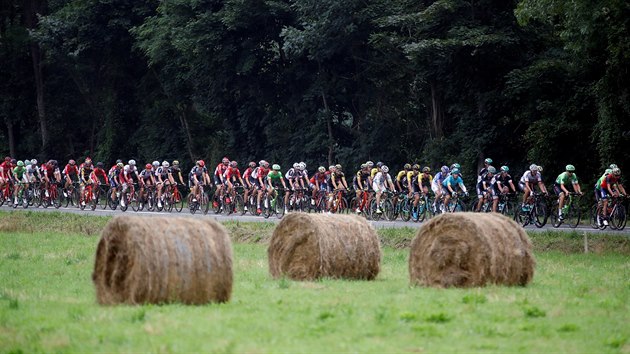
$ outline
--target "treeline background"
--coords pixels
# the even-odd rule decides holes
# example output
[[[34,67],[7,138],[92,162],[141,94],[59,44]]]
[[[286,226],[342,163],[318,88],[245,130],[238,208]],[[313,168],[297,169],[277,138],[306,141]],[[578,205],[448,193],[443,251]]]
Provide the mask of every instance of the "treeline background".
[[[0,152],[20,158],[55,158],[59,160],[89,156],[104,161],[134,158],[141,162],[178,159],[188,167],[199,157],[214,165],[224,154],[241,162],[264,159],[284,165],[303,160],[311,170],[320,164],[341,163],[353,170],[366,160],[381,160],[396,168],[409,161],[434,167],[458,161],[471,178],[485,157],[492,157],[497,167],[506,163],[516,173],[533,162],[543,166],[548,181],[568,163],[576,164],[578,176],[590,184],[610,162],[628,168],[630,131],[630,2],[615,0],[239,0],[2,0],[0,7]]]

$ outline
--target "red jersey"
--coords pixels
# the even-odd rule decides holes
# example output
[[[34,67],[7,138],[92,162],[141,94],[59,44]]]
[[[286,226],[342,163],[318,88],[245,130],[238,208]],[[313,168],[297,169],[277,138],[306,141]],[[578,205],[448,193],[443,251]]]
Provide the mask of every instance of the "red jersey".
[[[243,179],[248,179],[250,177],[253,170],[251,167],[248,167],[245,171],[243,175]]]
[[[608,189],[609,186],[612,186],[611,187],[619,182],[620,178],[613,175],[614,174],[609,174],[604,178],[602,180],[601,185],[600,185],[602,189]]]
[[[228,168],[228,165],[226,165],[222,163],[220,163],[216,168],[214,174],[218,177],[223,176],[225,172]]]
[[[326,172],[323,173],[317,172],[311,177],[310,182],[310,183],[315,184],[316,179],[318,183],[321,184],[325,183],[326,179],[327,179]]]
[[[108,179],[107,175],[103,169],[99,168],[95,168],[90,174],[90,179],[94,182],[100,182],[99,180],[99,176],[103,178],[106,184],[107,182],[108,184]]]
[[[67,164],[63,170],[63,174],[67,176],[71,176],[78,175],[79,173],[79,171],[76,165],[73,165]]]
[[[229,180],[232,178],[240,179],[242,177],[238,168],[234,168],[230,167],[228,168],[227,168],[224,174],[224,179],[225,177],[228,181]]]
[[[0,164],[0,168],[1,166],[3,170],[2,172],[2,176],[7,179],[12,169],[11,167],[11,163],[6,161],[5,161]]]

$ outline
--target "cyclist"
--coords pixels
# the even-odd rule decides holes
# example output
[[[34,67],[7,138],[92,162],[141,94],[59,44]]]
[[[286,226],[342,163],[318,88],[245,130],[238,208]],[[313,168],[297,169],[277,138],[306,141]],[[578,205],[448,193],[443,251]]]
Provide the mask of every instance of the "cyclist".
[[[36,165],[33,165],[32,160],[24,160],[25,164],[27,179],[28,183],[33,183],[37,182],[38,169]],[[25,187],[28,188],[28,185]]]
[[[253,161],[248,162],[248,167],[243,174],[243,179],[245,183],[244,202],[245,205],[244,208],[245,211],[248,211],[248,207],[247,207],[249,199],[249,193],[253,193],[254,185],[251,181],[250,178],[251,178],[251,174],[256,167],[256,163]]]
[[[224,176],[223,178],[225,172],[229,166],[230,161],[227,157],[223,157],[221,163],[219,163],[215,169],[213,176],[213,180],[214,184],[217,188],[215,192],[218,198],[222,198],[223,186],[225,183]],[[213,207],[217,208],[218,203],[215,199],[213,202]]]
[[[410,190],[413,194],[414,199],[413,204],[414,219],[417,219],[417,206],[420,199],[420,195],[428,196],[429,191],[432,185],[433,179],[430,168],[426,166],[422,168],[422,173],[419,172],[420,167],[417,163],[412,166],[412,171],[409,177],[409,181],[411,188]]]
[[[286,215],[288,212],[288,203],[290,191],[288,189],[282,174],[280,165],[274,164],[272,167],[272,171],[269,172],[265,178],[267,189],[268,194],[271,195],[277,191],[281,184],[284,189],[285,193],[284,198],[284,211]]]
[[[403,167],[403,170],[399,171],[397,175],[395,181],[396,179],[395,186],[396,186],[398,191],[401,192],[406,192],[410,190],[408,187],[409,185],[408,176],[411,171],[412,167],[410,163],[405,163]]]
[[[119,177],[124,167],[122,160],[117,160],[117,163],[109,169],[108,173],[110,188],[111,186],[111,195],[110,197],[112,201],[117,201],[117,189],[119,185],[120,187],[120,182]]]
[[[535,163],[529,166],[529,170],[525,172],[519,181],[519,189],[524,193],[523,198],[523,202],[521,208],[523,210],[525,210],[527,201],[530,195],[533,190],[535,183],[544,195],[548,195],[547,189],[542,181],[542,177],[540,173],[539,168]]]
[[[484,200],[484,198],[488,198],[488,194],[492,194],[492,198],[494,199],[495,195],[498,199],[498,196],[491,193],[492,180],[497,170],[492,166],[488,165],[482,169],[478,178],[478,182],[476,186],[478,201],[474,211],[478,211],[480,210]],[[486,159],[487,162],[490,159]]]
[[[51,183],[61,183],[62,178],[61,173],[58,166],[58,162],[55,160],[49,160],[47,163],[42,165],[41,170],[43,178],[45,185],[45,196],[49,198],[49,194],[48,190]]]
[[[370,167],[371,169],[371,178],[374,179],[377,173],[382,171],[381,170],[381,169],[384,164],[385,163],[378,161],[375,167]],[[368,165],[370,165],[374,166],[372,162],[370,161],[368,161]]]
[[[346,191],[348,188],[347,182],[345,178],[345,175],[342,169],[342,165],[337,164],[333,173],[331,173],[331,179],[330,177],[331,186],[333,190],[333,194],[337,190]],[[331,193],[327,205],[328,210],[330,210],[335,196]]]
[[[608,200],[609,196],[617,197],[620,195],[626,195],[626,191],[621,183],[621,170],[617,167],[611,168],[610,172],[601,177],[596,184],[595,188],[596,200],[602,200],[602,213],[601,217],[603,221],[604,225],[608,225],[607,217],[606,212],[607,214]]]
[[[0,162],[0,188],[1,190],[3,186],[4,188],[4,184],[9,183],[10,177],[12,173],[11,158],[12,157],[7,156],[1,164]]]
[[[14,181],[14,207],[18,206],[18,198],[20,191],[24,191],[28,186],[28,181],[26,173],[26,170],[24,162],[20,160],[21,161],[17,161],[16,166],[13,170],[12,174]],[[23,198],[23,202],[24,202],[26,206],[28,202]]]
[[[559,205],[558,214],[559,220],[563,220],[564,216],[562,212],[563,207],[565,198],[569,193],[565,185],[571,182],[572,186],[574,190],[577,194],[582,195],[578,179],[575,173],[575,167],[570,164],[565,166],[565,172],[561,173],[557,178],[554,185],[554,191],[559,197]]]
[[[433,178],[431,185],[431,190],[434,192],[435,196],[433,204],[433,211],[437,211],[438,206],[438,202],[442,196],[442,184],[445,179],[450,175],[450,170],[448,166],[442,166],[440,170]]]
[[[67,189],[68,189],[71,184],[74,183],[78,182],[79,174],[79,170],[74,159],[70,159],[68,163],[64,168],[62,172],[63,177],[64,175],[65,182],[64,189]],[[64,195],[66,194],[65,190],[64,191]]]
[[[315,206],[315,201],[317,198],[317,193],[321,191],[327,191],[327,180],[326,169],[324,166],[320,166],[315,174],[310,178],[309,182],[309,186],[312,191],[312,195],[311,204]]]
[[[257,213],[259,216],[262,212],[260,205],[260,202],[262,198],[263,191],[264,185],[265,187],[264,180],[265,178],[270,171],[268,162],[264,160],[261,160],[258,167],[252,172],[252,178],[255,179],[255,185],[258,191],[257,196]]]
[[[108,174],[104,171],[104,163],[99,161],[96,165],[96,167],[89,176],[92,182],[93,183],[98,186],[101,184],[105,184],[105,185],[109,184]]]
[[[484,161],[484,166],[479,172],[477,180],[477,184],[479,184],[485,176],[487,172],[490,165],[492,164],[493,160],[490,158],[486,158]]]
[[[227,185],[227,192],[229,196],[233,190],[234,186],[236,182],[240,183],[240,186],[245,186],[239,170],[237,161],[231,161],[229,167],[224,174],[224,180]]]
[[[200,190],[199,186],[210,185],[210,179],[207,168],[205,166],[205,162],[199,159],[189,173],[189,188],[191,188],[192,196],[192,202],[197,202],[197,198],[200,197]]]
[[[455,196],[458,192],[454,189],[458,186],[467,196],[468,193],[466,188],[461,177],[459,169],[455,168],[451,172],[449,176],[442,182],[442,192],[444,196],[444,203],[443,201],[444,210],[446,210],[450,200],[451,196]]]
[[[122,168],[119,177],[119,181],[122,187],[122,191],[123,195],[128,189],[129,185],[133,185],[136,179],[140,184],[140,179],[135,160],[129,160],[127,165]],[[126,207],[125,197],[120,199],[120,204],[122,207]]]
[[[510,192],[510,189],[514,193],[516,193],[516,189],[513,183],[512,178],[509,174],[509,166],[501,166],[499,174],[495,175],[491,183],[492,185],[493,204],[492,211],[497,212],[498,203],[499,199],[498,198],[499,194],[506,194]]]
[[[171,175],[172,175],[176,185],[180,184],[181,185],[185,185],[182,173],[180,164],[178,160],[174,160],[171,167]]]
[[[372,183],[371,175],[369,165],[366,163],[362,164],[360,169],[353,178],[353,187],[356,192],[356,197],[358,201],[361,200],[361,193],[368,193],[370,187]],[[359,205],[355,211],[358,213],[361,213],[360,206]]]
[[[376,193],[376,200],[377,208],[376,213],[381,215],[382,211],[380,207],[381,197],[383,193],[388,189],[393,192],[395,191],[395,187],[389,174],[389,169],[386,165],[382,165],[379,172],[377,172],[373,179],[372,186],[373,189]]]
[[[145,192],[147,188],[156,185],[155,172],[152,164],[146,164],[144,169],[140,172],[139,177],[139,183],[140,187],[139,196],[140,200],[145,200]]]
[[[302,178],[302,175],[299,169],[301,165],[297,162],[295,162],[292,168],[291,168],[286,172],[285,177],[289,183],[291,190],[294,190],[300,188],[304,188],[303,182],[301,176]]]
[[[159,208],[161,208],[163,204],[162,203],[162,196],[166,187],[170,185],[177,185],[173,177],[169,162],[165,160],[155,171],[155,177],[154,177],[157,189],[157,197],[158,201],[157,203]]]
[[[86,185],[91,184],[90,176],[93,171],[93,167],[91,158],[87,157],[83,164],[80,165],[79,171],[80,192],[82,205],[85,205],[86,203],[85,199],[83,198]]]

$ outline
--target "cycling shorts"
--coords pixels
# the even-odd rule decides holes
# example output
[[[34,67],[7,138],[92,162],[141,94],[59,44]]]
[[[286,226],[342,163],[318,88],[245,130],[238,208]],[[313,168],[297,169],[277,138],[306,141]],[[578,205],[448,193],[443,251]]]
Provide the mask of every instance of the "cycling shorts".
[[[213,174],[213,181],[215,186],[223,185],[224,184],[221,180],[220,177],[215,174],[214,176]]]
[[[554,183],[554,187],[553,189],[555,194],[558,196],[563,193],[564,193],[562,189],[561,188],[560,184]]]

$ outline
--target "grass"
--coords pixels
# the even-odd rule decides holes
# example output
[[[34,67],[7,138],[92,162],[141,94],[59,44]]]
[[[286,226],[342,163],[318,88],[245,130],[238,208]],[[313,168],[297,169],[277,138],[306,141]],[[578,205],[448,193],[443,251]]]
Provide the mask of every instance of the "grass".
[[[11,230],[5,221],[14,215],[0,212],[0,352],[211,352],[222,353],[239,352],[567,352],[630,353],[630,305],[630,265],[626,245],[617,245],[611,235],[596,240],[605,245],[598,254],[572,253],[571,237],[581,240],[580,236],[569,236],[562,246],[553,233],[533,235],[543,248],[536,253],[538,264],[534,282],[526,288],[495,287],[445,290],[408,287],[408,250],[401,247],[411,231],[379,231],[382,239],[389,240],[394,247],[385,246],[381,275],[373,282],[326,280],[314,282],[296,282],[286,279],[272,280],[268,274],[265,241],[274,227],[266,224],[227,223],[228,229],[236,230],[234,249],[235,281],[232,300],[228,304],[200,306],[164,305],[101,307],[96,304],[91,278],[98,231],[107,220],[62,214],[21,214],[25,225],[32,226],[27,231]],[[55,226],[42,228],[40,222]]]

